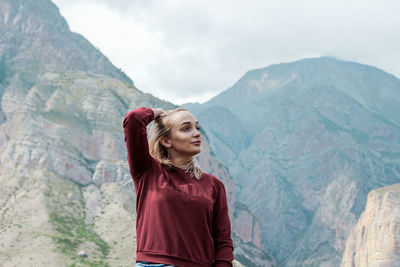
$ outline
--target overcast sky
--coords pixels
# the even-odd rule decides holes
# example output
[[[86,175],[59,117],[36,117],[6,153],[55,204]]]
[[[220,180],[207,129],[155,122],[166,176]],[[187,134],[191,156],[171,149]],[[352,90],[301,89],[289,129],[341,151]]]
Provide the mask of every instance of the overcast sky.
[[[177,104],[188,102],[204,102],[224,90],[229,88],[249,70],[264,67],[277,63],[293,61],[304,58],[329,55],[345,60],[372,65],[400,77],[400,1],[390,0],[268,0],[197,0],[53,0],[68,23],[72,31],[82,34],[110,60],[117,68],[121,68],[134,82],[138,89]]]

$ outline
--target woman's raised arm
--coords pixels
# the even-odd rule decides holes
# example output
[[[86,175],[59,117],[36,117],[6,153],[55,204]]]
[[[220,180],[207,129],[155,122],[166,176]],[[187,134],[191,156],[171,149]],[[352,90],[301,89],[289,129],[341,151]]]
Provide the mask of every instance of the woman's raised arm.
[[[146,127],[155,117],[155,113],[152,108],[144,107],[140,107],[128,112],[125,116],[123,122],[124,133],[127,150],[127,157],[131,175],[134,180],[138,180],[147,169],[151,168],[153,159],[149,152],[149,148],[147,136],[147,131]]]

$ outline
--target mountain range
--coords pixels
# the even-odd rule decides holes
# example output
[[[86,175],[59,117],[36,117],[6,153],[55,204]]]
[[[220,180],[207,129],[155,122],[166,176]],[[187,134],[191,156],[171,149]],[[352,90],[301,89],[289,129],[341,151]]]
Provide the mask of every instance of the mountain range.
[[[201,155],[196,159],[204,170],[220,178],[226,186],[235,248],[235,266],[353,266],[359,264],[398,264],[398,211],[400,171],[400,79],[374,67],[331,57],[320,57],[273,65],[249,71],[232,86],[203,104],[191,103],[184,104],[199,120],[204,138]],[[121,266],[132,265],[135,260],[135,194],[128,168],[121,120],[127,112],[139,106],[174,108],[179,106],[140,91],[129,77],[81,35],[72,32],[56,6],[50,0],[1,0],[0,6],[0,262],[7,266]],[[383,241],[365,243],[366,239]]]
[[[394,76],[374,67],[329,57],[320,57],[273,65],[249,71],[231,87],[203,104],[191,103],[182,105],[193,111],[208,134],[216,154],[228,167],[238,188],[237,199],[245,204],[260,222],[263,245],[282,266],[339,266],[347,238],[365,206],[367,195],[371,190],[400,182],[400,80]]]
[[[135,194],[128,167],[123,132],[122,121],[127,112],[139,106],[161,107],[166,110],[177,106],[140,91],[129,78],[81,35],[71,32],[65,19],[61,16],[57,7],[49,0],[5,0],[0,2],[0,212],[0,262],[6,266],[127,266],[135,263]],[[246,206],[236,200],[235,185],[225,165],[216,159],[207,142],[207,133],[203,132],[205,137],[202,145],[203,153],[196,159],[204,165],[204,170],[214,174],[222,180],[226,186],[235,245],[235,266],[271,266],[274,259],[262,248],[259,224]]]

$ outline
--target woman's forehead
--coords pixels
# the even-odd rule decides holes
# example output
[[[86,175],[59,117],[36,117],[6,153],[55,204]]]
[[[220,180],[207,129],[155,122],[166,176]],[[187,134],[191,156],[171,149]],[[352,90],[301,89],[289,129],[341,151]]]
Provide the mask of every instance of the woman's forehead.
[[[185,122],[195,123],[197,122],[196,118],[190,112],[186,111],[180,111],[176,113],[171,117],[172,124],[179,126],[182,124],[187,123]]]

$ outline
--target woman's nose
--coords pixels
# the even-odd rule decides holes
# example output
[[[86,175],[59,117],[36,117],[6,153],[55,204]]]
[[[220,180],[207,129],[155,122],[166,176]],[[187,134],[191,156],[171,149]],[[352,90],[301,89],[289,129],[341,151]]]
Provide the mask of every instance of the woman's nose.
[[[199,129],[195,128],[194,135],[195,136],[200,136],[201,134],[201,133]]]

